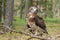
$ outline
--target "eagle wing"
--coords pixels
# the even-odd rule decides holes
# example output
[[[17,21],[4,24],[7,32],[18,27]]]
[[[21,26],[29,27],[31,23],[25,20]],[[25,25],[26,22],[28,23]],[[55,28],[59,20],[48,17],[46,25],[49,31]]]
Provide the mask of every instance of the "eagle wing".
[[[35,19],[35,24],[44,30],[46,30],[46,26],[43,19],[41,17],[37,16],[33,19]]]

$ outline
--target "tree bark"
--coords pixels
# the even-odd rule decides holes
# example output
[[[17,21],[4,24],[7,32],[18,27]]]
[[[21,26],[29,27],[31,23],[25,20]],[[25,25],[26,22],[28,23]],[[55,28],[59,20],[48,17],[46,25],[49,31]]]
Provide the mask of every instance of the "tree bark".
[[[33,0],[29,0],[29,6],[30,8],[33,4]]]
[[[38,4],[38,0],[33,0],[33,6],[37,6]]]
[[[29,0],[26,0],[26,4],[25,4],[25,15],[27,15],[28,12],[28,8],[29,8]],[[25,17],[27,17],[25,16]]]
[[[59,4],[58,11],[58,19],[60,19],[60,0],[59,0]]]
[[[23,1],[24,0],[20,0],[20,18],[22,18],[23,10],[23,3],[22,5]]]
[[[0,21],[1,23],[2,15],[2,0],[0,0]]]
[[[4,24],[5,17],[6,9],[5,11],[6,7],[6,0],[2,0],[2,21]]]
[[[9,27],[12,27],[12,23],[13,17],[14,5],[14,0],[6,0],[6,11],[5,20],[4,24]]]
[[[52,13],[53,17],[54,19],[56,15],[55,14],[55,0],[52,0],[52,12],[53,14]]]
[[[49,17],[48,16],[48,3],[47,5],[48,0],[45,0],[45,18]]]

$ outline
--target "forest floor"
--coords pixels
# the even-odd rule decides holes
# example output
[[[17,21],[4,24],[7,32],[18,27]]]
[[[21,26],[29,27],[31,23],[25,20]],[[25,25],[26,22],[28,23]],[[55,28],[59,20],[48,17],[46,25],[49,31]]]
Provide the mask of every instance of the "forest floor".
[[[12,32],[11,35],[8,31],[7,33],[0,35],[0,40],[27,40],[29,38],[31,38],[30,37],[23,34],[16,33]],[[47,24],[47,28],[49,35],[53,37],[53,38],[59,36],[60,36],[60,23],[49,23],[51,24]],[[16,30],[19,30],[21,28],[16,28]],[[30,39],[32,40],[39,40],[35,38],[36,39]],[[60,40],[60,39],[57,38],[56,40]]]

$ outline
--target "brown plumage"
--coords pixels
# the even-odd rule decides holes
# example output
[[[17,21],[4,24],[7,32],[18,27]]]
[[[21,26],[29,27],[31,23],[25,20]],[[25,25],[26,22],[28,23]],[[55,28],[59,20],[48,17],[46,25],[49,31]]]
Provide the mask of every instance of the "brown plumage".
[[[48,34],[47,29],[46,31],[46,26],[44,22],[43,18],[39,17],[37,14],[37,8],[35,7],[31,7],[29,10],[28,14],[27,15],[27,21],[26,19],[27,23],[27,27],[31,29],[30,32],[31,30],[31,32],[35,30],[44,32],[44,33]],[[34,8],[35,8],[35,9],[34,10]]]

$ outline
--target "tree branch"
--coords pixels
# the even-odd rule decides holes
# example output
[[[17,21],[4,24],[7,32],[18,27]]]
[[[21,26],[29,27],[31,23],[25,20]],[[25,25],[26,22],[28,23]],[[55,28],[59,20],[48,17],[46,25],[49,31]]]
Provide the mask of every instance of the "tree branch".
[[[9,27],[4,25],[0,25],[8,29],[12,32],[23,34],[24,34],[31,37],[32,38],[43,39],[45,40],[47,38],[45,38],[38,36],[31,34],[27,33],[23,31],[17,31],[13,29],[12,29]]]

